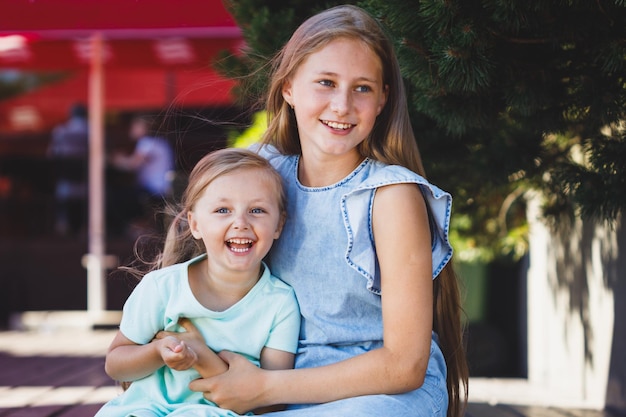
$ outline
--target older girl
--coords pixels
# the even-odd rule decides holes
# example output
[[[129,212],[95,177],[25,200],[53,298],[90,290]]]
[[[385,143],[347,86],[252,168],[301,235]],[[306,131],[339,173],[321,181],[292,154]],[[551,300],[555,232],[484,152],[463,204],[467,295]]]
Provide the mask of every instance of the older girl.
[[[287,188],[288,218],[282,235],[270,253],[269,263],[273,271],[295,289],[303,317],[295,370],[265,371],[251,366],[239,356],[225,351],[220,356],[229,363],[229,371],[221,375],[192,382],[192,389],[205,392],[205,397],[221,405],[243,411],[270,404],[287,403],[292,405],[276,417],[371,416],[416,417],[461,416],[467,393],[468,372],[464,353],[457,281],[449,262],[453,252],[447,239],[452,197],[426,180],[410,122],[402,79],[392,44],[376,21],[362,9],[352,6],[338,6],[311,17],[300,26],[276,57],[267,102],[269,125],[260,151],[282,174]]]

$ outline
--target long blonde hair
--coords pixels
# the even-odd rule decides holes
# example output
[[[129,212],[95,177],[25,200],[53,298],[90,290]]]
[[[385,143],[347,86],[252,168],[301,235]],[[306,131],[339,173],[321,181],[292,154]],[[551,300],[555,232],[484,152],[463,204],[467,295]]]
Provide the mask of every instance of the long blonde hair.
[[[268,127],[262,139],[263,143],[271,144],[284,154],[297,155],[301,153],[300,141],[294,113],[282,96],[283,87],[306,58],[332,41],[341,38],[355,39],[365,43],[379,58],[383,67],[383,82],[388,87],[388,99],[370,134],[359,146],[359,151],[363,157],[368,157],[388,164],[401,165],[425,177],[424,168],[410,121],[404,84],[393,46],[383,27],[363,9],[348,4],[326,10],[306,20],[294,33],[290,39],[273,59],[270,85],[265,104],[268,114]],[[447,386],[449,397],[448,417],[458,417],[462,415],[467,401],[468,383],[468,369],[463,341],[463,328],[461,318],[461,306],[458,282],[450,262],[433,282],[434,306],[433,329],[438,335],[441,348],[447,363]]]

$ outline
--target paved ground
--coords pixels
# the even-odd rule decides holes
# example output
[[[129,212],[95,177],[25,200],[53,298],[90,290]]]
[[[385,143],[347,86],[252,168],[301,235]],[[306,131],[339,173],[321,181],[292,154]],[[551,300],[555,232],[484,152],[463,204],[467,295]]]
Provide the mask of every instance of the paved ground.
[[[114,334],[113,330],[94,330],[79,328],[58,328],[52,323],[37,330],[5,331],[0,333],[0,417],[92,417],[102,404],[122,391],[103,371],[104,354]],[[471,397],[466,417],[620,417],[606,411],[573,409],[561,407],[543,407],[472,402]]]
[[[119,389],[103,371],[104,353],[113,336],[113,331],[89,331],[66,330],[62,331],[13,331],[0,333],[0,417],[45,417],[49,416],[78,417],[93,416],[100,406],[118,393]]]

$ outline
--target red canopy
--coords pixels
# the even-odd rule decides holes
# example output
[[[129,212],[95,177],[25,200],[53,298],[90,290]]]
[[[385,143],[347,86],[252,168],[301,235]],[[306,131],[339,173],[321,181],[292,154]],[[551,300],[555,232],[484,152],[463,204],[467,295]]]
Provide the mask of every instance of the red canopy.
[[[100,33],[105,41],[103,61],[104,66],[141,67],[165,66],[170,67],[206,67],[217,51],[224,49],[235,49],[242,42],[240,31],[220,0],[9,0],[3,2],[0,14],[0,67],[42,69],[64,69],[88,66],[93,51],[90,39],[94,33]]]
[[[122,32],[130,38],[110,38],[111,35],[121,35],[122,33],[102,32],[105,40],[103,61],[106,67],[142,68],[164,67],[171,68],[206,67],[219,50],[235,50],[241,44],[237,27],[229,27],[214,32],[208,31],[204,33],[193,31],[185,36],[179,35],[180,31],[164,31],[160,32],[139,30]],[[20,69],[51,70],[62,70],[88,67],[92,55],[90,35],[73,36],[73,31],[67,33],[68,37],[63,39],[50,39],[29,34],[3,34],[0,30],[0,67]],[[195,38],[201,34],[208,37]],[[154,37],[143,37],[149,35]]]
[[[59,31],[64,38],[68,32],[78,32],[86,34],[94,30],[101,30],[109,32],[120,30],[152,29],[181,30],[188,34],[191,30],[202,30],[235,26],[233,20],[220,0],[4,0],[2,7],[3,12],[0,18],[0,32],[29,32],[37,34],[47,34]]]
[[[211,69],[185,69],[169,70],[158,68],[129,68],[123,69],[115,68],[107,71],[104,92],[104,102],[107,110],[131,112],[135,110],[158,110],[173,106],[177,108],[186,107],[228,106],[232,104],[231,90],[233,82],[221,77]],[[56,125],[67,118],[68,111],[74,103],[87,103],[89,75],[86,70],[74,71],[69,77],[60,81],[8,100],[0,101],[0,134],[11,134],[41,132],[49,132]]]
[[[129,106],[152,104],[161,109],[176,104],[176,98],[190,103],[201,92],[204,105],[223,104],[225,84],[209,69],[211,59],[218,50],[231,49],[234,53],[242,41],[240,32],[220,0],[3,0],[0,9],[0,67],[23,69],[73,69],[80,72],[73,78],[12,102],[21,107],[21,127],[37,125],[37,106],[54,107],[53,99],[73,93],[88,97],[90,130],[89,165],[89,252],[84,259],[88,283],[87,306],[95,325],[106,306],[104,272],[106,268],[104,217],[104,110],[118,100]],[[202,91],[196,88],[205,76],[209,77]],[[117,76],[125,80],[119,84],[113,84]],[[1,108],[2,113],[11,113],[11,109]],[[187,85],[178,81],[188,79]]]
[[[9,0],[2,5],[0,13],[0,68],[45,71],[66,71],[71,76],[59,82],[10,100],[0,101],[0,134],[27,132],[47,131],[66,118],[70,106],[77,102],[88,102],[88,76],[93,58],[92,36],[97,32],[103,39],[101,58],[104,76],[104,108],[108,110],[161,109],[170,106],[223,106],[233,103],[229,93],[233,83],[219,76],[209,67],[219,51],[227,50],[235,53],[243,45],[240,31],[220,0]]]

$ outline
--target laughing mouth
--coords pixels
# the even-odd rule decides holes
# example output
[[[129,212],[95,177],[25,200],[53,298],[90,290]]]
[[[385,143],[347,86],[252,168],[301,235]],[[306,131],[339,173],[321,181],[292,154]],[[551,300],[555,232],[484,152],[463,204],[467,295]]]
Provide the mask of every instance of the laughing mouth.
[[[235,252],[242,253],[248,251],[253,245],[255,241],[248,239],[240,239],[237,238],[233,239],[226,240],[226,244],[229,249]]]
[[[355,125],[348,123],[343,123],[331,121],[321,120],[321,122],[325,125],[334,129],[343,130],[347,130],[355,126]]]

